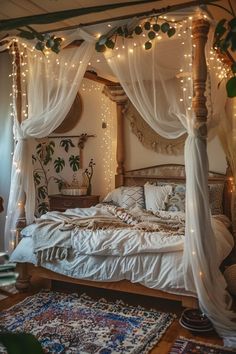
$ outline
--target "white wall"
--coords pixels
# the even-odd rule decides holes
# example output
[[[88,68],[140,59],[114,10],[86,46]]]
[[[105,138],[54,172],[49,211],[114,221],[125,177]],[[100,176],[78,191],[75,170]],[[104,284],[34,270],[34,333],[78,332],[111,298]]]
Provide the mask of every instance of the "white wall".
[[[174,156],[163,154],[158,153],[148,149],[142,145],[138,139],[131,131],[130,125],[128,120],[125,120],[125,133],[126,155],[125,166],[126,170],[135,169],[162,164],[171,163],[184,164],[184,155],[178,155]],[[227,164],[226,163],[225,155],[221,146],[218,138],[214,138],[208,145],[209,169],[215,172],[225,173]]]
[[[86,132],[89,135],[95,135],[95,137],[89,138],[85,144],[83,152],[83,164],[82,169],[77,175],[80,183],[82,183],[82,171],[87,167],[90,160],[92,157],[96,164],[94,168],[94,174],[92,180],[92,194],[100,195],[102,199],[110,190],[114,188],[114,175],[116,167],[116,162],[115,158],[116,150],[116,104],[114,103],[102,93],[103,85],[88,79],[84,79],[81,87],[79,91],[82,98],[83,106],[82,116],[74,129],[67,133],[63,134],[64,136],[71,135],[78,135]],[[68,171],[67,179],[72,180],[72,172]],[[51,189],[50,194],[58,193],[58,189]],[[102,129],[102,122],[106,122],[107,127]]]
[[[0,56],[0,172],[0,194],[4,199],[4,211],[0,215],[0,250],[4,249],[3,248],[4,231],[8,197],[9,193],[10,182],[11,166],[11,153],[13,149],[12,132],[12,121],[10,115],[10,98],[9,94],[11,89],[11,81],[8,75],[11,73],[11,64],[9,55],[6,53],[1,53]]]

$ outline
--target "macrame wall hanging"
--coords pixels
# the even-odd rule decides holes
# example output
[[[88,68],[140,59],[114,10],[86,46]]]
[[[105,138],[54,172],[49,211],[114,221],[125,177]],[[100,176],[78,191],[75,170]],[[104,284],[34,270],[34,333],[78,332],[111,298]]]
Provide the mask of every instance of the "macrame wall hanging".
[[[152,129],[145,121],[132,104],[128,100],[124,113],[124,117],[129,120],[132,131],[137,137],[144,147],[157,152],[170,155],[176,155],[183,154],[184,148],[184,143],[187,135],[185,134],[180,137],[176,139],[166,139],[161,136]]]

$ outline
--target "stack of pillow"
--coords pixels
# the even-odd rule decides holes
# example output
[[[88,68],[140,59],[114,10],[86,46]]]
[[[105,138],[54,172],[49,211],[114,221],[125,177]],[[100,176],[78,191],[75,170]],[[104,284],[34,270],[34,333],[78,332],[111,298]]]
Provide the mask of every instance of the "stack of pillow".
[[[185,200],[186,188],[185,184],[165,183],[151,184],[148,182],[143,186],[124,186],[115,189],[106,196],[103,202],[113,204],[127,209],[135,207],[135,206],[155,212],[159,210],[174,211],[178,211],[185,212]],[[209,195],[211,211],[213,215],[219,214],[223,214],[223,192],[224,184],[209,184]]]

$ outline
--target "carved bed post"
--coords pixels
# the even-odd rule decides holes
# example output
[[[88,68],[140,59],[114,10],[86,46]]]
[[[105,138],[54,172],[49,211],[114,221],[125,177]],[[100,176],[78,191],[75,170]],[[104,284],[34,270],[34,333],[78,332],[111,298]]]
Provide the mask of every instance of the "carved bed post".
[[[210,25],[209,22],[202,18],[198,18],[193,21],[192,27],[193,43],[195,48],[193,62],[193,93],[192,105],[195,115],[194,119],[195,119],[194,125],[198,131],[198,133],[206,142],[207,134],[207,112],[206,102],[205,91],[207,75],[207,68],[205,54],[205,46],[207,41],[209,29]]]
[[[104,88],[103,93],[109,97],[112,101],[116,102],[117,108],[117,149],[116,153],[117,163],[117,173],[115,177],[115,186],[118,187],[123,185],[124,175],[125,148],[124,135],[124,119],[123,115],[128,98],[122,88],[119,84],[115,85],[106,85]]]

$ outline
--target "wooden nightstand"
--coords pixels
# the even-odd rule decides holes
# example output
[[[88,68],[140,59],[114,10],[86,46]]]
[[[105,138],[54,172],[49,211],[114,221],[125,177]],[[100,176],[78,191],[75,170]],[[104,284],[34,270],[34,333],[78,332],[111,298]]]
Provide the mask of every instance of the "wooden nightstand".
[[[54,210],[59,211],[65,211],[66,209],[77,208],[87,208],[95,205],[99,203],[99,196],[95,195],[87,196],[89,195],[81,196],[73,196],[58,194],[54,195],[49,196],[49,205],[50,211]]]

